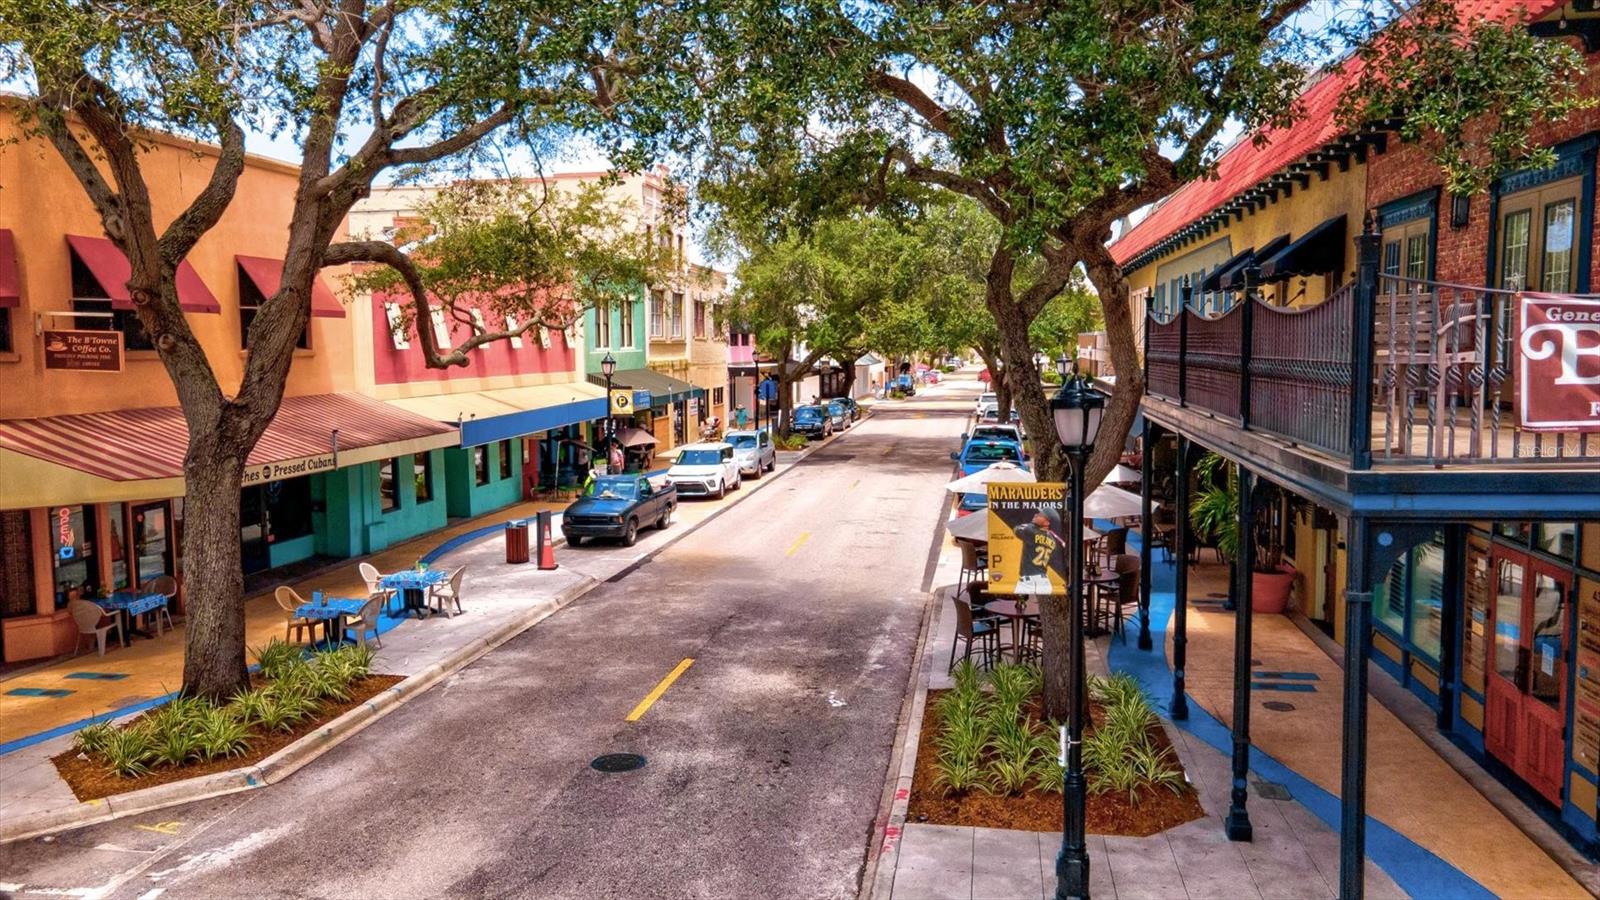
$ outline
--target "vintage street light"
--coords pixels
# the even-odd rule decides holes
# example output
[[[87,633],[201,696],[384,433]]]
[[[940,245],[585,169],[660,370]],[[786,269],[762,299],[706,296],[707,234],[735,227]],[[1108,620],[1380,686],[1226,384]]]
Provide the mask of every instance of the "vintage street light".
[[[1062,511],[1070,525],[1067,548],[1069,569],[1068,583],[1071,678],[1063,794],[1064,814],[1063,842],[1057,861],[1057,900],[1089,897],[1089,862],[1086,850],[1085,827],[1086,785],[1083,772],[1081,742],[1086,714],[1086,671],[1084,647],[1083,546],[1083,483],[1085,466],[1098,434],[1105,405],[1105,396],[1092,388],[1076,370],[1075,364],[1063,352],[1057,361],[1057,370],[1063,385],[1050,402],[1057,436],[1069,460],[1068,509]]]
[[[600,363],[601,372],[605,380],[607,409],[604,452],[607,460],[606,469],[607,474],[620,474],[611,471],[610,460],[611,446],[614,440],[614,416],[611,409],[612,381],[617,365],[617,361],[609,350]]]

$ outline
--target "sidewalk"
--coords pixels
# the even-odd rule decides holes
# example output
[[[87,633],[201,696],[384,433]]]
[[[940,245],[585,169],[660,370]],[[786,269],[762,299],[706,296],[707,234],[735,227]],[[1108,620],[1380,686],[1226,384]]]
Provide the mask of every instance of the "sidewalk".
[[[1232,616],[1214,607],[1226,577],[1202,570],[1191,574],[1188,677],[1191,712],[1188,722],[1163,722],[1199,795],[1207,817],[1146,839],[1090,835],[1092,889],[1096,897],[1325,897],[1337,894],[1339,841],[1336,829],[1342,671],[1287,618],[1257,616],[1252,654],[1262,672],[1310,672],[1315,691],[1253,691],[1250,815],[1255,834],[1248,844],[1227,841],[1221,819],[1228,809],[1231,780],[1227,726],[1231,712]],[[1590,894],[1376,699],[1370,701],[1367,893],[1375,897],[1584,897]],[[1051,897],[1060,835],[904,822],[896,843],[891,819],[873,895],[901,899]],[[1172,684],[1165,643],[1173,602],[1173,568],[1157,556],[1152,575],[1152,625],[1157,651],[1136,650],[1137,623],[1130,623],[1128,644],[1103,636],[1088,646],[1089,671],[1128,671],[1139,677],[1162,712],[1170,705]],[[934,690],[950,685],[945,670],[954,629],[949,600],[941,591],[929,633],[921,684]],[[958,553],[947,542],[932,583],[954,585]]]

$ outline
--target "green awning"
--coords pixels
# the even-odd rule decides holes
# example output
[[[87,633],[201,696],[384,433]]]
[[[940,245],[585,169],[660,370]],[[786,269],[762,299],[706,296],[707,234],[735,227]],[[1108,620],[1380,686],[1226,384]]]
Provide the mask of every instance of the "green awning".
[[[612,379],[613,387],[626,387],[637,391],[642,390],[650,392],[652,406],[663,406],[684,400],[703,392],[693,384],[650,369],[615,370]],[[589,374],[589,381],[602,387],[606,383],[603,375]]]

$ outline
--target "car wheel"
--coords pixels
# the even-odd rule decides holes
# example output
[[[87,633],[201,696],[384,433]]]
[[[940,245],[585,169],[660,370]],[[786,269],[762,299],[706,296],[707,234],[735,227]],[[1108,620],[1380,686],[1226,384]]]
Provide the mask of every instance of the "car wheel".
[[[724,482],[719,481],[716,490],[713,495],[714,499],[720,500],[723,499],[726,493],[726,486]]]
[[[671,523],[673,512],[673,508],[670,504],[664,511],[657,523],[658,530],[667,528]]]
[[[763,471],[763,467],[758,461],[758,465],[754,468],[750,477],[754,480],[758,480],[761,478]]]
[[[773,460],[766,464],[766,471],[771,472],[775,470],[775,454]]]
[[[742,480],[743,478],[742,473],[736,473],[732,487],[734,491],[742,489]]]
[[[623,546],[630,547],[636,545],[638,534],[638,523],[636,519],[630,518],[626,524],[621,538]]]
[[[568,534],[566,537],[567,542],[570,547],[581,547],[584,538],[582,536]]]

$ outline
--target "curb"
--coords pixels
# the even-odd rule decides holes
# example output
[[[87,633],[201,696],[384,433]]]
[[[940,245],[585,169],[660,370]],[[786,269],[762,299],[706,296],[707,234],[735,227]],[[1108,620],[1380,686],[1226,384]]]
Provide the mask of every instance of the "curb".
[[[579,582],[534,605],[525,615],[509,622],[489,634],[461,646],[444,659],[429,666],[306,735],[254,765],[61,807],[6,822],[0,829],[0,845],[71,828],[101,823],[173,806],[259,788],[281,781],[388,713],[594,589],[602,582],[586,575]]]

